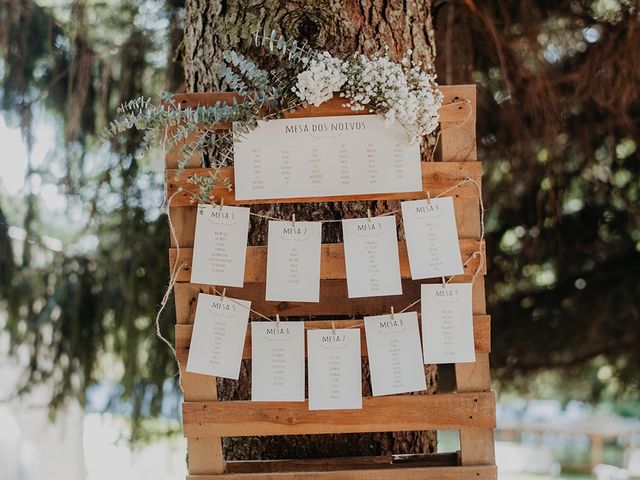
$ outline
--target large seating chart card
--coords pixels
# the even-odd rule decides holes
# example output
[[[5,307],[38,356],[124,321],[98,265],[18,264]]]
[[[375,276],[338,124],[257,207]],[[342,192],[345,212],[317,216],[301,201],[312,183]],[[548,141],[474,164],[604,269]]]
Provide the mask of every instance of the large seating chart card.
[[[255,322],[251,322],[252,373],[252,401],[305,401],[305,391],[304,322]]]
[[[360,329],[338,329],[334,331],[330,329],[315,329],[308,331],[308,371],[309,393],[309,410],[361,409],[362,405]]]
[[[251,302],[201,293],[198,296],[186,372],[215,376],[238,380]]]
[[[387,127],[380,115],[351,115],[293,119],[280,119],[258,122],[258,127],[252,131],[244,134],[234,142],[235,196],[237,200],[251,200],[285,198],[319,197],[376,193],[415,192],[422,191],[422,181],[419,143],[409,144],[407,135],[402,126],[395,123]]]
[[[422,330],[423,338],[424,360],[425,364],[460,363],[475,362],[475,354],[472,307],[472,283],[446,284],[421,284]]]
[[[244,283],[244,277],[250,209],[245,207],[206,205],[199,205],[196,220],[191,277],[191,282],[205,284],[227,286],[242,287]]]
[[[385,315],[364,317],[367,347],[371,376],[373,396],[405,393],[426,390],[426,384],[417,313],[412,311],[393,315]]]

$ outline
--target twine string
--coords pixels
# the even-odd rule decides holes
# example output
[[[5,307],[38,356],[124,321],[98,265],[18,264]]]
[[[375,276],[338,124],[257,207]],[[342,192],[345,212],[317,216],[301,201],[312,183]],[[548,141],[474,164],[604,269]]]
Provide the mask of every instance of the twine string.
[[[180,246],[176,235],[174,226],[171,219],[170,208],[171,203],[175,196],[182,192],[180,188],[169,197],[166,207],[169,229],[176,246],[176,254],[168,286],[156,315],[155,320],[156,336],[169,347],[176,360],[178,367],[177,376],[178,374],[178,383],[181,390],[183,389],[182,384],[182,378],[176,350],[173,345],[162,333],[160,327],[160,319],[176,283],[179,274],[187,265],[185,262],[179,263]]]

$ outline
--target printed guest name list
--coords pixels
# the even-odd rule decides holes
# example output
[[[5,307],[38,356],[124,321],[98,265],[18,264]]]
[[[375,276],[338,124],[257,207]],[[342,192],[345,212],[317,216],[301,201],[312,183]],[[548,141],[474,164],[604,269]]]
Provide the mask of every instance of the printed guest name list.
[[[244,276],[247,240],[249,224],[249,208],[226,206],[221,207],[213,205],[199,205],[196,220],[191,277],[191,282],[216,285],[242,287],[244,282]]]
[[[422,190],[419,144],[409,144],[407,134],[400,125],[385,126],[382,118],[377,115],[351,115],[297,119],[282,119],[258,122],[258,128],[242,136],[234,143],[235,195],[237,200],[316,197],[365,194],[370,193],[414,192]]]

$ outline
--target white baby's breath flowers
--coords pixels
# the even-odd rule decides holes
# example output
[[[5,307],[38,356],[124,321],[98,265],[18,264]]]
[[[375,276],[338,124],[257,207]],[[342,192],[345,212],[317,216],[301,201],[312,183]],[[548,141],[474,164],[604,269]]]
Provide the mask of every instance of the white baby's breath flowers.
[[[324,52],[315,58],[311,59],[306,70],[298,74],[296,83],[291,89],[301,100],[309,103],[318,106],[325,101],[333,97],[334,93],[340,91],[346,80],[343,70],[343,61],[332,56],[328,52]]]
[[[347,105],[354,111],[367,109],[383,116],[387,124],[399,123],[405,128],[411,142],[417,141],[423,136],[431,133],[437,128],[439,120],[439,110],[444,96],[437,89],[435,77],[423,69],[421,64],[413,62],[408,57],[413,53],[409,50],[404,58],[398,63],[390,60],[387,53],[370,56],[356,55],[345,61],[336,58],[325,52],[310,61],[308,67],[297,76],[296,84],[292,89],[301,100],[317,106],[337,93],[348,100]]]
[[[341,95],[348,99],[352,109],[356,110],[367,108],[384,116],[385,122],[389,124],[398,123],[404,126],[411,142],[417,141],[423,136],[433,132],[437,128],[439,120],[439,110],[444,96],[436,89],[435,76],[424,71],[421,64],[412,62],[408,57],[412,51],[408,51],[406,56],[398,63],[391,61],[387,53],[374,55],[370,58],[364,55],[357,55],[345,63],[347,81]]]

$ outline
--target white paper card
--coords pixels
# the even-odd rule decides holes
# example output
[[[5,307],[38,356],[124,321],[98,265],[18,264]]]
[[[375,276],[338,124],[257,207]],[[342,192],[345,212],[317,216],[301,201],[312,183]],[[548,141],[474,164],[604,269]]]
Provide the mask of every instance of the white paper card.
[[[426,390],[426,383],[417,314],[416,312],[408,312],[393,315],[386,315],[366,317],[364,319],[373,395],[377,396]]]
[[[212,285],[242,287],[244,282],[245,263],[250,209],[243,207],[207,205],[199,205],[195,230],[191,276],[191,282]]]
[[[424,363],[456,363],[475,362],[475,356],[472,307],[472,283],[451,283],[444,286],[440,284],[421,284],[422,328]]]
[[[320,267],[322,222],[295,222],[295,226],[291,221],[269,221],[268,233],[267,267],[266,288],[266,301],[284,301],[319,302]]]
[[[348,294],[350,298],[392,295],[398,295],[402,293],[397,237],[396,222],[395,216],[383,216],[368,218],[342,220]]]
[[[227,297],[223,300],[220,296],[200,293],[198,297],[188,359],[186,368],[187,372],[195,373],[233,379],[237,380],[239,375],[249,315],[250,302]]]
[[[308,330],[308,356],[309,410],[362,409],[360,329],[336,329],[334,336],[332,329]]]
[[[406,201],[401,203],[402,213],[412,279],[434,278],[459,274],[463,274],[463,267],[460,253],[454,208],[452,197],[446,197],[427,200]]]
[[[305,369],[304,346],[304,322],[251,322],[252,366],[252,401],[305,401]]]
[[[259,126],[234,143],[235,195],[238,200],[348,195],[372,193],[413,192],[422,191],[422,181],[419,144],[409,144],[406,132],[398,123],[385,127],[383,117],[376,115],[352,115],[293,119],[278,119],[257,122]]]

